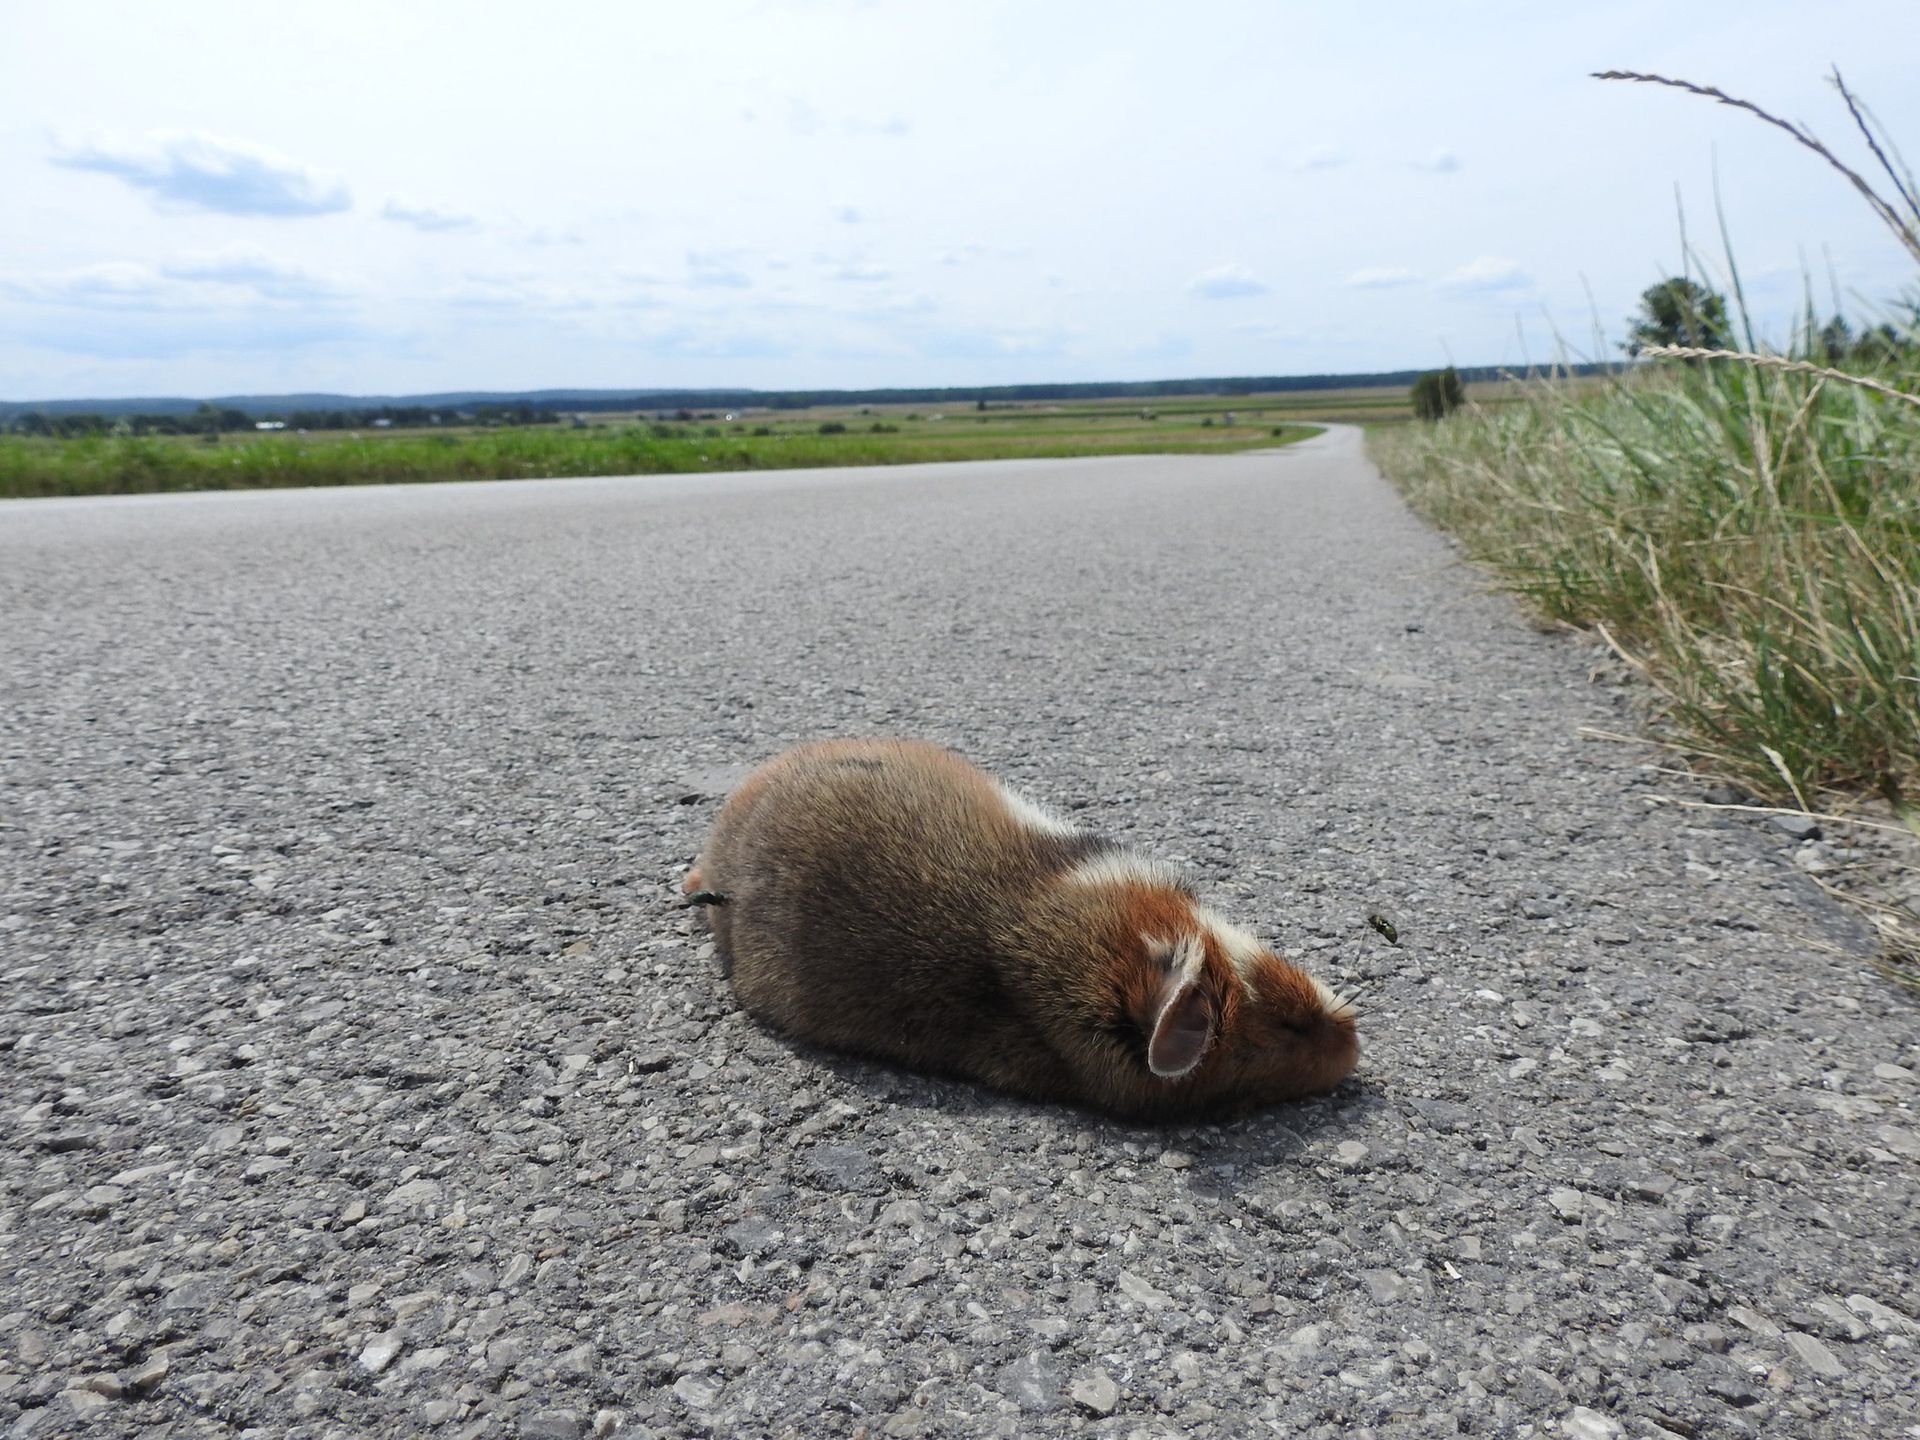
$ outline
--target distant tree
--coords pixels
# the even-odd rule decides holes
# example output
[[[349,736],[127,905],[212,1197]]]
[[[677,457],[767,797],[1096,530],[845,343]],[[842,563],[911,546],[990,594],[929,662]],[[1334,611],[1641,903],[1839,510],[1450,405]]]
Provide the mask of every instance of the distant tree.
[[[1443,370],[1426,372],[1418,377],[1411,388],[1410,397],[1415,414],[1422,420],[1437,421],[1465,403],[1464,389],[1457,370],[1450,366]]]
[[[1683,346],[1708,349],[1727,349],[1731,339],[1724,297],[1685,277],[1670,277],[1642,292],[1640,313],[1634,319],[1623,347],[1629,355],[1637,355],[1647,346]]]
[[[1857,340],[1847,320],[1841,315],[1835,315],[1814,332],[1810,347],[1812,358],[1831,364],[1845,359],[1855,350]]]
[[[1913,355],[1917,347],[1913,337],[1904,337],[1892,323],[1883,323],[1863,331],[1854,339],[1849,355],[1850,359],[1867,364],[1880,365],[1888,364],[1900,358]]]
[[[1822,323],[1809,311],[1797,349],[1799,356],[1825,365],[1841,367],[1856,364],[1872,366],[1888,365],[1920,358],[1920,325],[1901,316],[1898,321],[1867,325],[1856,330],[1844,316],[1837,314]]]

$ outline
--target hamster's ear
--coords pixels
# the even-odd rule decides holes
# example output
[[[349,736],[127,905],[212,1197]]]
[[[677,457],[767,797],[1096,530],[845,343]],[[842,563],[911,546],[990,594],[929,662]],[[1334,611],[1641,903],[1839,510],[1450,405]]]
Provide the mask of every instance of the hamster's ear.
[[[1214,1038],[1215,1018],[1212,1002],[1206,993],[1189,977],[1171,976],[1162,991],[1163,999],[1153,1026],[1148,1046],[1148,1065],[1153,1074],[1164,1079],[1172,1080],[1184,1077],[1197,1066]]]

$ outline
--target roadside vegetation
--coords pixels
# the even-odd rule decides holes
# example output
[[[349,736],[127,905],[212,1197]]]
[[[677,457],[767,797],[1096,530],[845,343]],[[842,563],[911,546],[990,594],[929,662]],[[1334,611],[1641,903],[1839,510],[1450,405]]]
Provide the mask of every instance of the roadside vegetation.
[[[1644,360],[1610,382],[1577,393],[1549,379],[1533,383],[1524,402],[1493,411],[1472,401],[1436,422],[1375,437],[1379,460],[1416,505],[1461,539],[1471,555],[1551,618],[1594,631],[1658,688],[1671,740],[1701,767],[1767,803],[1811,810],[1863,793],[1885,798],[1891,814],[1915,830],[1920,782],[1920,334],[1913,295],[1888,305],[1892,319],[1862,328],[1809,311],[1791,348],[1772,352],[1754,335],[1730,255],[1732,302],[1691,277],[1674,277],[1648,289],[1625,349]],[[1838,167],[1920,264],[1920,189],[1836,74],[1834,81],[1894,194],[1889,200],[1807,133],[1714,90],[1652,76],[1603,76],[1668,84],[1756,113]]]

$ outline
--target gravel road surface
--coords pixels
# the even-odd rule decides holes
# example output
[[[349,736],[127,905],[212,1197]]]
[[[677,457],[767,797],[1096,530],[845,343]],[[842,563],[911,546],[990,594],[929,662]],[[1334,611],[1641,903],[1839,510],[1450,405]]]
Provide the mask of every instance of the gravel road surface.
[[[0,511],[0,1436],[604,1436],[1920,1436],[1920,1153],[1915,1006],[1865,964],[1866,927],[1818,894],[1772,826],[1649,803],[1679,785],[1650,750],[1582,735],[1632,728],[1632,704],[1580,642],[1537,633],[1399,502],[1344,429],[1278,453],[12,503]],[[1205,899],[1363,1000],[1361,1072],[1331,1098],[1218,1124],[1145,1129],[795,1048],[744,1020],[673,886],[737,770],[804,736],[885,732],[937,738],[1077,818],[1190,868]]]

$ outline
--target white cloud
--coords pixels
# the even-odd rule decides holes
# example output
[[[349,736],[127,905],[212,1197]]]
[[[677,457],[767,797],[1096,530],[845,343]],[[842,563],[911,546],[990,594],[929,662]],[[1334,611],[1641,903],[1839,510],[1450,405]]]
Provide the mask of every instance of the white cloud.
[[[905,138],[911,131],[911,125],[904,119],[895,115],[882,120],[875,121],[854,117],[843,121],[843,128],[847,134],[856,136],[871,135],[895,139]]]
[[[522,231],[521,238],[526,244],[539,247],[558,246],[579,246],[586,243],[586,236],[578,227],[558,228],[535,226]]]
[[[981,360],[1017,357],[1029,359],[1062,355],[1067,349],[1067,336],[1056,330],[1010,329],[966,329],[933,331],[914,338],[913,347],[919,355],[947,359]]]
[[[1180,361],[1192,356],[1194,345],[1191,337],[1178,334],[1163,334],[1129,347],[1127,353],[1133,358],[1148,362],[1165,363]]]
[[[821,122],[819,112],[812,104],[800,97],[788,97],[786,104],[786,127],[792,134],[809,137],[818,131]]]
[[[1445,149],[1437,149],[1426,160],[1413,162],[1413,168],[1439,174],[1454,173],[1461,169],[1461,162],[1452,151]]]
[[[1344,147],[1335,145],[1323,145],[1299,154],[1292,165],[1296,170],[1307,171],[1339,168],[1351,163],[1352,156]]]
[[[850,115],[830,116],[803,96],[787,96],[784,102],[783,124],[789,133],[798,137],[830,136],[834,129],[847,136],[898,139],[908,136],[912,129],[909,122],[895,113],[882,118]],[[761,112],[751,107],[744,107],[737,112],[742,120],[749,124],[758,124]]]
[[[183,258],[161,265],[161,274],[170,279],[208,283],[245,290],[260,298],[289,301],[318,301],[341,298],[346,288],[334,279],[277,260],[254,246],[232,246],[214,253]]]
[[[428,233],[468,230],[474,228],[477,222],[471,215],[438,206],[395,198],[388,200],[381,213],[383,219],[397,223],[407,224],[420,231]]]
[[[163,310],[217,310],[224,307],[279,302],[308,305],[321,304],[345,298],[345,288],[335,280],[279,262],[253,247],[237,246],[218,252],[153,263],[122,261],[103,262],[47,274],[0,278],[0,292],[30,303],[112,311]]]
[[[1412,271],[1401,267],[1363,268],[1348,274],[1341,283],[1348,288],[1365,289],[1382,289],[1399,287],[1415,283],[1419,277]]]
[[[934,263],[944,267],[955,268],[990,260],[1015,261],[1028,259],[1031,253],[1028,247],[1001,247],[975,243],[965,243],[944,247],[933,253]]]
[[[868,261],[850,260],[835,265],[828,272],[831,279],[857,283],[876,283],[891,279],[891,271],[885,267]]]
[[[1458,268],[1439,281],[1437,287],[1443,291],[1459,294],[1474,294],[1508,292],[1531,288],[1533,280],[1514,260],[1500,257],[1482,256]]]
[[[783,338],[772,334],[740,330],[716,330],[710,323],[639,334],[627,338],[647,353],[674,358],[756,359],[780,357],[789,353],[791,347]]]
[[[19,300],[35,303],[110,308],[158,308],[163,302],[166,282],[152,266],[136,262],[102,262],[48,275],[0,277],[0,290]]]
[[[380,338],[356,316],[334,312],[309,312],[251,307],[214,310],[124,313],[16,313],[0,318],[0,340],[12,340],[48,351],[123,361],[170,361],[197,354],[217,354],[237,357],[243,364],[257,363],[257,357],[336,346]]]
[[[746,289],[752,286],[752,279],[739,265],[740,252],[729,250],[689,251],[686,256],[689,285],[695,288],[710,289]]]
[[[626,276],[597,277],[590,282],[570,282],[529,273],[515,274],[471,274],[441,290],[435,299],[466,310],[547,315],[562,312],[629,310],[661,308],[663,303],[651,293],[652,280],[648,277]]]
[[[1301,338],[1304,332],[1297,325],[1270,320],[1252,320],[1239,322],[1232,326],[1233,332],[1268,340],[1282,339],[1291,341]]]
[[[60,167],[104,173],[151,194],[164,206],[198,209],[236,216],[299,217],[335,213],[350,208],[350,194],[343,183],[268,148],[194,132],[159,132],[140,139],[101,137],[57,146],[51,162]]]
[[[878,298],[870,308],[875,312],[892,315],[926,314],[938,308],[935,301],[923,292],[892,291]]]
[[[1187,291],[1208,299],[1230,299],[1250,297],[1268,293],[1269,287],[1239,263],[1229,263],[1216,266],[1201,273],[1187,284]]]
[[[10,340],[46,351],[126,361],[166,361],[193,354],[274,354],[363,339],[369,334],[339,282],[283,263],[247,246],[158,262],[110,261],[34,275],[0,276],[0,296],[15,303],[0,306],[0,341]]]

